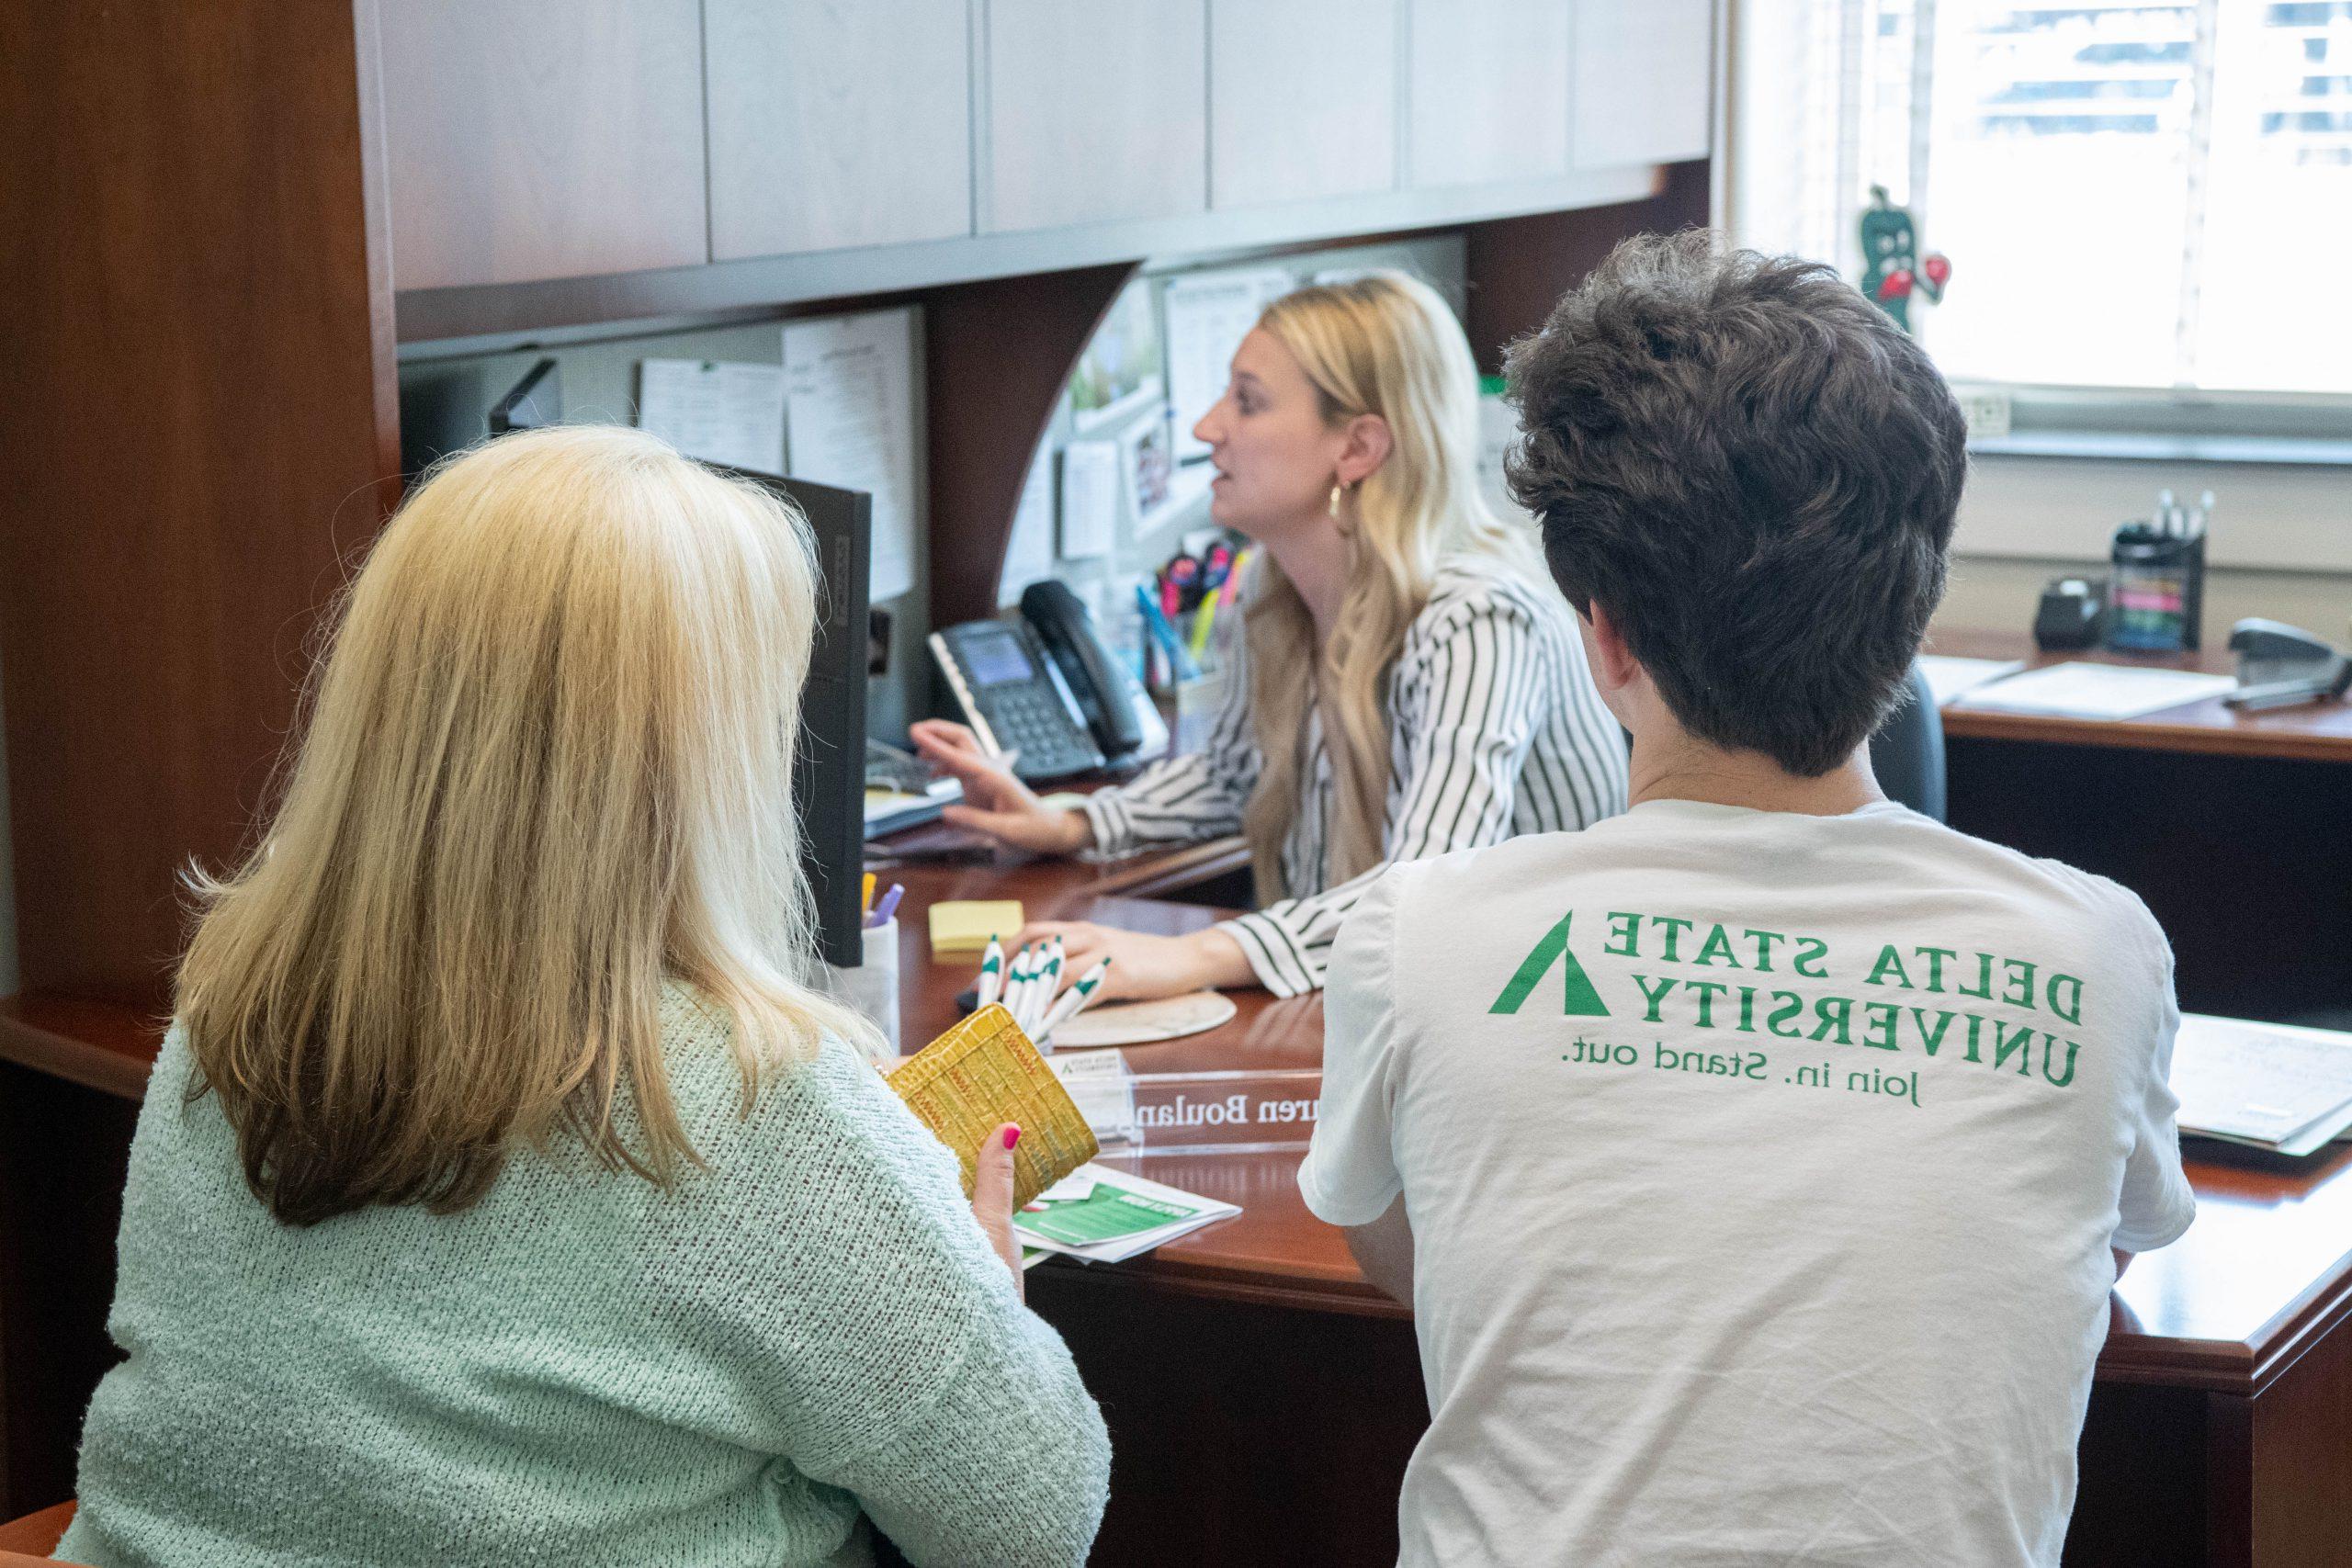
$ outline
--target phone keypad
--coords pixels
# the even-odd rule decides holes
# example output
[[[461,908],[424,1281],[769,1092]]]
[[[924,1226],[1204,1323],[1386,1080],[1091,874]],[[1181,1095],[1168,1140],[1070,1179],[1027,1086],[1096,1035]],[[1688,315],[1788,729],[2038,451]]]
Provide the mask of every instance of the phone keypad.
[[[1087,737],[1074,727],[1057,694],[1041,686],[993,694],[985,705],[988,722],[1000,746],[1019,752],[1014,771],[1022,777],[1046,777],[1083,771],[1099,761]]]

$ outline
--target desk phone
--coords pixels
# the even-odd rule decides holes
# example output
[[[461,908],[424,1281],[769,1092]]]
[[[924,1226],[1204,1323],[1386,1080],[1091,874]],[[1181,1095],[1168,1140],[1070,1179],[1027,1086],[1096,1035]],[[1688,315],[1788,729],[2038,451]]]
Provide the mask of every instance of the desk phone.
[[[1168,731],[1140,684],[1105,647],[1080,601],[1061,583],[1046,581],[1024,592],[1018,621],[980,620],[933,633],[928,644],[967,725],[992,750],[1018,751],[1012,772],[1024,780],[1050,779],[1098,769],[1137,751],[1152,757],[1167,746]]]

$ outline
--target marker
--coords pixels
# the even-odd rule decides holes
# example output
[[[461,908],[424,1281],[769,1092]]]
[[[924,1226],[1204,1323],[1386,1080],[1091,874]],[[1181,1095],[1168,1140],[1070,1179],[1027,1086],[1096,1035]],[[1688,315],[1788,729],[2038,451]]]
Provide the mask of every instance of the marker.
[[[1206,651],[1221,599],[1219,595],[1212,593],[1204,597],[1199,608],[1194,612],[1190,649],[1191,655],[1197,662]]]
[[[865,922],[867,927],[878,929],[889,923],[904,894],[903,885],[894,884],[884,894],[880,901],[866,918]]]
[[[1048,1038],[1055,1029],[1085,1008],[1099,989],[1112,963],[1110,956],[1105,954],[1057,1001],[1041,1023],[1039,1032]]]
[[[861,913],[862,918],[870,911],[873,905],[876,878],[873,872],[864,873],[862,883]]]
[[[984,1009],[995,1003],[1002,994],[1004,957],[1001,942],[992,934],[986,947],[978,987],[978,1007]]]
[[[1246,548],[1238,553],[1228,571],[1219,594],[1219,600],[1222,606],[1229,608],[1240,590],[1244,574],[1254,559],[1254,548]]]

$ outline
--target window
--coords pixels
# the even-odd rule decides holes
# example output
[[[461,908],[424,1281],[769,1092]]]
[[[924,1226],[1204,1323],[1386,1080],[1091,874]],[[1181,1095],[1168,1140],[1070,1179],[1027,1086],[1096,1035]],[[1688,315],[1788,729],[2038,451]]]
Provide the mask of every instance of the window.
[[[1836,259],[1849,276],[1860,273],[1854,221],[1874,184],[1914,210],[1923,247],[1950,254],[1955,273],[1945,302],[1914,313],[1924,340],[1953,378],[2016,385],[2210,391],[2243,429],[2252,404],[2230,393],[2352,394],[2352,294],[2339,279],[2352,247],[2352,0],[1742,0],[1736,93],[1732,220],[1744,242]]]

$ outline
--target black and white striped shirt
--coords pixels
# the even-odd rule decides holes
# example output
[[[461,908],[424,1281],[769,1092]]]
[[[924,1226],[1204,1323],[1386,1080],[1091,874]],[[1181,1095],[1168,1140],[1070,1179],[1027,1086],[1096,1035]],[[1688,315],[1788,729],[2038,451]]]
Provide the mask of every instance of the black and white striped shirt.
[[[1496,842],[1523,833],[1577,829],[1626,809],[1627,757],[1621,730],[1594,691],[1569,610],[1550,586],[1528,583],[1494,563],[1467,557],[1442,566],[1429,601],[1408,629],[1385,690],[1392,757],[1384,841],[1387,861],[1408,861]],[[1221,645],[1228,678],[1223,705],[1204,750],[1158,763],[1124,786],[1093,794],[1083,806],[1098,848],[1107,852],[1236,832],[1262,761],[1250,720],[1245,649],[1236,615]],[[1309,705],[1298,807],[1281,851],[1285,885],[1299,894],[1220,926],[1238,942],[1264,987],[1285,998],[1320,987],[1340,923],[1382,868],[1330,887],[1327,852],[1336,818],[1336,784],[1317,712]]]

